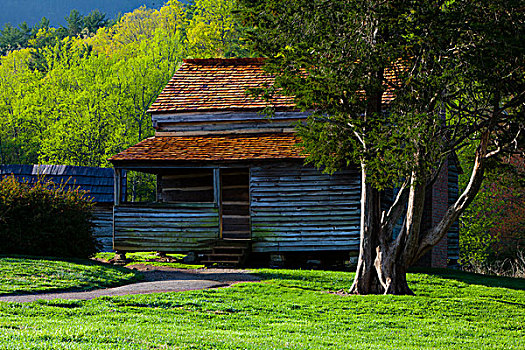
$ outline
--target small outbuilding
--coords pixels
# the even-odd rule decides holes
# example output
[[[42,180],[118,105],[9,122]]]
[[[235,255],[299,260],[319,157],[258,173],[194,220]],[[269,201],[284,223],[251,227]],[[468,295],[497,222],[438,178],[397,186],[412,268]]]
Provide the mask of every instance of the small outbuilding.
[[[110,158],[114,166],[117,181],[114,212],[114,249],[120,251],[193,252],[207,254],[206,262],[242,262],[247,252],[278,255],[328,256],[357,254],[359,245],[360,173],[356,166],[328,175],[305,163],[293,124],[306,120],[307,113],[298,111],[290,97],[278,96],[268,100],[254,98],[246,93],[247,89],[269,87],[274,78],[263,70],[264,60],[259,58],[241,59],[187,59],[149,109],[155,130],[155,135]],[[122,196],[122,173],[128,170],[154,174],[156,178],[156,201],[152,203],[129,203]],[[447,169],[443,169],[445,182],[439,183],[429,198],[429,208],[437,207],[436,201],[447,203],[450,195]],[[447,259],[457,259],[457,240],[452,236],[450,242],[441,244],[446,254],[432,259],[433,266],[447,266]],[[270,106],[275,112],[271,120],[260,112]]]
[[[113,216],[112,212],[114,200],[114,171],[110,168],[104,168],[77,166],[56,165],[0,165],[0,178],[13,175],[19,182],[34,183],[38,181],[51,181],[57,184],[63,184],[66,189],[70,188],[74,189],[79,188],[87,193],[87,197],[93,201],[94,205],[94,229],[93,234],[100,246],[101,251],[112,251],[113,227]]]

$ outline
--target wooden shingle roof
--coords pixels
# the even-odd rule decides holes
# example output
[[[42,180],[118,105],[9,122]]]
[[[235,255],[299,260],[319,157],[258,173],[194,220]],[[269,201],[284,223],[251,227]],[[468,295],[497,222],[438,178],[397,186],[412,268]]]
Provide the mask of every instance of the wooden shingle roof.
[[[178,137],[170,136],[149,138],[110,158],[111,162],[126,161],[227,161],[250,160],[279,159],[302,159],[306,157],[301,152],[301,148],[296,145],[300,142],[299,137],[293,133],[266,133],[268,134],[192,136]]]
[[[265,88],[272,85],[274,81],[273,76],[267,73],[262,69],[264,62],[264,58],[238,58],[234,59],[186,59],[183,64],[175,73],[164,89],[149,109],[148,113],[169,113],[221,111],[259,110],[270,106],[279,111],[294,108],[293,97],[277,96],[268,101],[248,95],[245,90],[256,88]]]

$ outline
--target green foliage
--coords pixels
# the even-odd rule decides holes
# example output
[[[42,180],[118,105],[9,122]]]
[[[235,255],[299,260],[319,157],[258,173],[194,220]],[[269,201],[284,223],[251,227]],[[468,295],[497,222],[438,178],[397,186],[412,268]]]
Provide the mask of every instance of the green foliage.
[[[157,176],[153,174],[146,173],[134,171],[126,171],[126,201],[131,202],[155,202],[157,195]]]
[[[484,265],[508,258],[515,258],[525,242],[525,203],[524,199],[525,195],[523,159],[520,164],[520,158],[509,157],[502,161],[494,161],[489,164],[483,186],[470,206],[465,211],[460,218],[460,252],[462,264]],[[469,169],[468,165],[472,162],[473,153],[472,149],[467,148],[460,155],[461,162]],[[460,175],[459,182],[460,188],[464,188],[467,184],[470,174],[467,172]]]
[[[68,33],[70,36],[74,36],[79,35],[83,27],[83,19],[81,15],[78,11],[78,10],[73,9],[67,17],[65,18],[68,26],[67,29],[68,29]]]
[[[63,185],[58,185],[41,180],[35,184],[21,183],[12,176],[3,178],[0,182],[0,240],[2,244],[0,248],[0,254],[16,254],[67,257],[87,257],[96,252],[96,246],[92,233],[92,203],[84,198],[84,194],[81,190],[65,189]]]
[[[522,316],[525,302],[525,286],[522,280],[486,277],[472,274],[449,272],[408,274],[408,279],[418,296],[352,296],[336,294],[339,289],[348,287],[354,274],[343,272],[279,270],[257,270],[264,279],[263,283],[242,283],[226,288],[177,293],[163,293],[139,296],[107,297],[89,301],[72,301],[56,300],[24,304],[0,303],[0,340],[5,348],[52,348],[147,349],[152,348],[215,349],[463,349],[520,349],[524,347]]]
[[[191,15],[189,19],[187,33],[188,43],[190,50],[196,53],[201,57],[241,57],[245,56],[249,53],[245,47],[242,28],[239,23],[232,15],[237,6],[237,0],[195,0],[189,10]]]
[[[441,58],[443,46],[449,35],[448,20],[442,9],[430,2],[375,1],[368,2],[351,1],[242,1],[244,22],[253,27],[250,37],[254,50],[269,58],[266,69],[277,75],[276,84],[285,94],[293,95],[299,108],[312,111],[313,116],[301,131],[309,161],[332,170],[354,163],[367,165],[367,180],[378,188],[391,186],[410,174],[415,167],[421,172],[430,170],[440,159],[436,125],[441,123],[439,94],[444,88],[444,80],[439,78],[449,67],[450,62],[437,63]],[[392,96],[392,89],[396,98],[389,101],[388,113],[383,113],[382,95]]]
[[[313,112],[313,117],[301,131],[308,159],[315,164],[333,170],[351,162],[367,166],[367,182],[380,189],[392,185],[414,172],[423,180],[454,150],[465,145],[465,137],[477,138],[476,129],[484,124],[495,99],[499,99],[510,114],[501,123],[518,122],[521,114],[505,103],[516,97],[516,105],[522,108],[523,74],[524,57],[523,24],[519,1],[505,0],[480,2],[458,1],[437,4],[432,1],[342,1],[303,0],[299,1],[241,1],[242,19],[250,26],[249,37],[253,49],[268,58],[267,69],[276,75],[276,84],[285,94],[293,95],[299,108]],[[388,113],[381,113],[385,110],[384,99],[388,98]],[[496,136],[504,141],[505,132]],[[444,116],[444,110],[455,112]]]
[[[0,55],[3,55],[10,51],[26,47],[29,40],[31,36],[31,27],[30,29],[25,21],[17,28],[8,23],[0,31]]]
[[[84,290],[116,286],[140,280],[140,275],[130,270],[109,265],[97,264],[87,260],[70,260],[66,261],[47,258],[12,256],[0,256],[0,294],[46,292],[71,289]]]

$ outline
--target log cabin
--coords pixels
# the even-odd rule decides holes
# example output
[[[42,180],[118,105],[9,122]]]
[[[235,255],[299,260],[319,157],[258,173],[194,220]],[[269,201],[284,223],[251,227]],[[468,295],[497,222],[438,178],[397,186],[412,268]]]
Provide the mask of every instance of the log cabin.
[[[271,256],[281,259],[291,256],[328,257],[357,254],[359,242],[360,174],[357,167],[351,167],[330,175],[304,163],[305,157],[298,145],[300,139],[295,133],[294,124],[305,120],[308,114],[297,110],[291,97],[275,96],[268,100],[255,98],[246,93],[247,89],[269,87],[274,79],[262,69],[265,60],[258,58],[239,59],[186,59],[149,109],[155,131],[155,135],[110,158],[115,170],[114,249],[121,252],[141,251],[177,252],[203,254],[206,263],[241,263],[248,253]],[[156,175],[156,201],[152,203],[131,203],[124,201],[121,192],[123,170],[143,172]],[[432,212],[443,209],[454,194],[447,189],[458,180],[451,167],[450,177],[446,167],[428,200],[428,219],[432,220]],[[453,233],[437,247],[427,260],[428,265],[445,267],[448,261],[457,259],[457,235]],[[267,107],[274,109],[274,116],[270,119],[260,112]]]

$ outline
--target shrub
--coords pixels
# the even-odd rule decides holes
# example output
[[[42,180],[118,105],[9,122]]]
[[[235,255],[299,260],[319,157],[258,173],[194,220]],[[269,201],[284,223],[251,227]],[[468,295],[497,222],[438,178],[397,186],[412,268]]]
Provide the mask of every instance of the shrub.
[[[63,185],[58,185],[43,179],[31,184],[17,181],[13,176],[4,178],[0,182],[0,254],[16,254],[63,257],[88,257],[96,252],[96,244],[92,234],[92,203],[84,197],[85,192],[78,189],[68,189]]]

